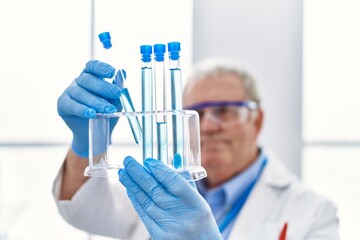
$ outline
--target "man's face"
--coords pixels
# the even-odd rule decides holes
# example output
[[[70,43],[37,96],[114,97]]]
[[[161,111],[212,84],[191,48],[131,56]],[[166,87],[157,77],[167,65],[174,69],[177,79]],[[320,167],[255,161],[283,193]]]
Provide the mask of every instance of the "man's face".
[[[209,187],[214,187],[226,181],[249,166],[257,158],[257,151],[256,140],[261,127],[262,119],[262,112],[257,109],[257,117],[253,118],[250,117],[250,111],[244,111],[248,113],[246,119],[241,119],[241,116],[217,120],[212,114],[207,114],[214,110],[209,107],[202,110],[202,115],[200,119],[201,150],[202,160],[202,165],[206,170],[208,174],[207,183]],[[184,107],[186,107],[205,102],[230,102],[247,100],[246,94],[241,80],[232,74],[224,74],[213,77],[208,77],[190,84],[185,90],[183,95]]]

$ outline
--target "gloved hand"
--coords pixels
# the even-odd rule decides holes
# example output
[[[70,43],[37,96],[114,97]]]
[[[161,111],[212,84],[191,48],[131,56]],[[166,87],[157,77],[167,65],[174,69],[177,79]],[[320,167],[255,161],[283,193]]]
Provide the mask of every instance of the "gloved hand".
[[[85,68],[78,78],[75,79],[59,98],[57,104],[58,113],[63,119],[67,125],[71,130],[73,134],[72,149],[76,154],[82,157],[88,157],[88,120],[95,117],[97,113],[113,113],[117,111],[121,111],[122,107],[119,100],[120,94],[120,88],[116,85],[105,81],[104,78],[112,78],[116,69],[107,64],[96,60],[92,60],[87,63]],[[114,121],[110,123],[111,129],[115,126],[116,122]]]
[[[218,240],[222,238],[212,214],[209,206],[193,186],[184,178],[166,166],[160,161],[153,159],[145,159],[144,164],[147,170],[131,157],[127,157],[124,161],[124,169],[119,169],[119,181],[126,187],[128,195],[132,203],[146,227],[152,239],[170,239],[174,240],[178,239],[197,240]]]

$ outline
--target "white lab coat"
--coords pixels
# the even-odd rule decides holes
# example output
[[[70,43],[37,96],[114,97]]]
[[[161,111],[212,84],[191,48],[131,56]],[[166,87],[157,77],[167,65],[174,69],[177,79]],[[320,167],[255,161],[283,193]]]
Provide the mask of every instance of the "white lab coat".
[[[284,166],[272,153],[264,152],[268,157],[268,163],[263,173],[236,220],[228,240],[263,240],[272,239],[277,240],[280,232],[286,222],[288,223],[287,240],[310,240],[321,239],[332,240],[338,239],[338,220],[335,206],[330,202],[319,196],[303,186]],[[139,240],[146,240],[150,239],[146,229],[138,217],[121,184],[117,182],[109,183],[108,179],[100,178],[91,178],[80,188],[71,201],[58,201],[60,187],[61,171],[54,183],[53,193],[60,213],[64,219],[77,228],[82,229],[91,233],[109,236],[122,239]]]

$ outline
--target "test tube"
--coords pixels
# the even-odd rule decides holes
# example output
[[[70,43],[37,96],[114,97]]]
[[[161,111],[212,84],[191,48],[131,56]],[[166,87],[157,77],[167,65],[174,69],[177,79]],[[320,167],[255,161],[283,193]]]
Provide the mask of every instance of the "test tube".
[[[179,53],[181,49],[179,42],[168,42],[169,62],[170,77],[171,93],[171,110],[182,110],[182,81],[180,63],[180,57]],[[172,118],[173,118],[172,128],[173,134],[173,156],[180,154],[181,158],[175,158],[179,160],[175,160],[174,156],[174,162],[173,164],[175,168],[182,168],[184,164],[183,163],[183,158],[184,160],[183,154],[184,140],[183,125],[182,118],[175,114]]]
[[[167,85],[166,83],[165,72],[164,55],[166,51],[166,44],[155,44],[154,47],[154,85],[155,93],[154,91],[155,107],[155,111],[163,111],[167,110]],[[168,150],[167,127],[167,122],[166,115],[161,115],[157,114],[156,117],[157,155],[157,159],[161,160],[165,164],[169,164],[167,163],[168,155]]]
[[[121,91],[120,100],[122,105],[125,112],[134,112],[135,110],[134,106],[131,99],[130,94],[128,90],[125,86],[125,78],[123,70],[115,70],[115,74],[112,80],[112,82],[120,87]],[[128,121],[130,125],[136,144],[141,144],[142,140],[142,132],[140,124],[138,118],[135,116],[128,116]],[[105,55],[109,64],[113,64],[112,63],[109,58],[110,53],[111,53],[110,49],[112,48],[111,37],[109,32],[103,32],[98,35],[99,38],[102,44],[105,51]],[[115,66],[114,64],[113,67]]]
[[[152,45],[140,45],[141,61],[141,67],[142,89],[142,112],[153,112],[153,90],[152,67],[151,59],[152,49]],[[148,158],[153,158],[153,115],[142,116],[142,123],[143,143],[142,147],[143,151],[143,158],[144,160]]]

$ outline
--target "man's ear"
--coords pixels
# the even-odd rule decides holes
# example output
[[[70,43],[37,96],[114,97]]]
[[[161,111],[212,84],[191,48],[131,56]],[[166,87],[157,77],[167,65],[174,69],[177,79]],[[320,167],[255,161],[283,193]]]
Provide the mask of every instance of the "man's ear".
[[[263,126],[264,115],[264,111],[260,108],[258,110],[254,112],[254,114],[253,119],[256,130],[256,133],[259,134]]]

